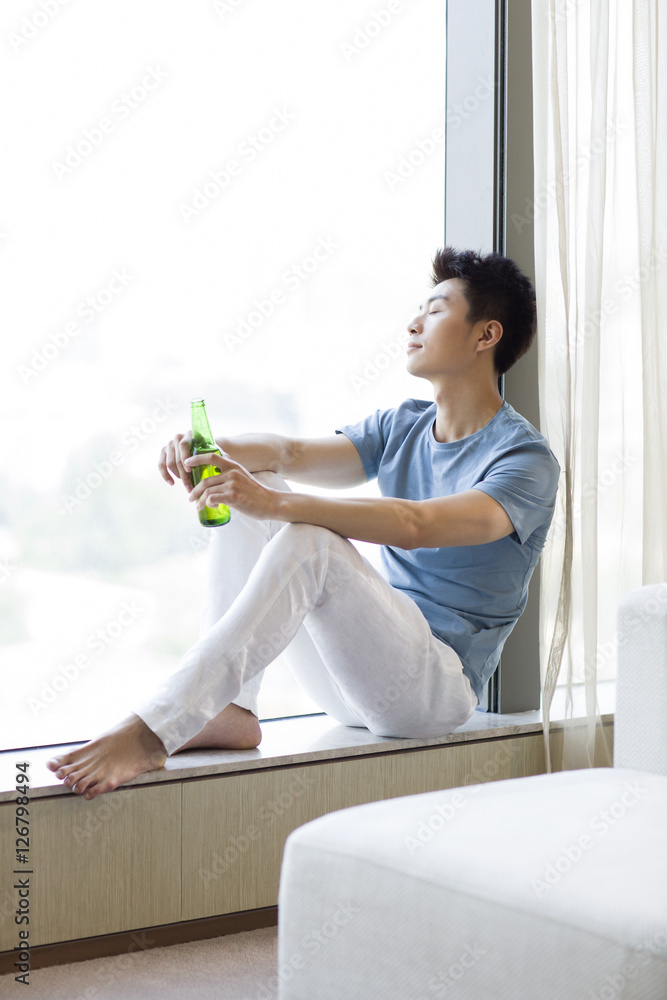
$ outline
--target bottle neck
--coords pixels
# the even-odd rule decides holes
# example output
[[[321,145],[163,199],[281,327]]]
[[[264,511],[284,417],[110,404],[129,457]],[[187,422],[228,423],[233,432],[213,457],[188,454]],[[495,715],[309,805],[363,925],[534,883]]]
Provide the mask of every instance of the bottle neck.
[[[198,451],[212,451],[217,450],[217,445],[211,431],[204,403],[203,401],[192,402],[192,447]]]

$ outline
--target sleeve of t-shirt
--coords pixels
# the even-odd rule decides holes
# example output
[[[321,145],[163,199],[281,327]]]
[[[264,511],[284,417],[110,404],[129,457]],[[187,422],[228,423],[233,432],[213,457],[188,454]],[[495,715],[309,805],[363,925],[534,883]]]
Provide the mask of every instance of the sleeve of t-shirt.
[[[511,520],[521,545],[541,526],[549,523],[553,515],[560,471],[559,463],[548,448],[538,442],[527,444],[509,452],[492,465],[483,479],[474,487],[488,494],[502,506]]]
[[[343,433],[353,442],[360,456],[368,480],[375,478],[378,473],[380,463],[385,447],[395,410],[377,411],[356,424],[346,425],[335,429],[337,434]]]

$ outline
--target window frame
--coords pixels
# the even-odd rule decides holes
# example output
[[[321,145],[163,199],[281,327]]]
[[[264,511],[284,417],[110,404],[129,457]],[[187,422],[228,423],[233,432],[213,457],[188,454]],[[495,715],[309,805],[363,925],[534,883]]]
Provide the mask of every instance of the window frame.
[[[528,217],[534,194],[533,173],[532,40],[531,0],[513,0],[511,11],[507,0],[447,0],[447,60],[445,198],[445,244],[499,252],[510,257],[534,281],[534,225]],[[504,714],[540,708],[539,623],[539,567],[532,577],[526,609],[505,643],[499,666],[487,686],[478,710]],[[535,346],[500,381],[501,394],[539,430],[539,415],[537,351]],[[475,84],[493,77],[493,101],[475,103]],[[520,228],[510,220],[522,216]]]

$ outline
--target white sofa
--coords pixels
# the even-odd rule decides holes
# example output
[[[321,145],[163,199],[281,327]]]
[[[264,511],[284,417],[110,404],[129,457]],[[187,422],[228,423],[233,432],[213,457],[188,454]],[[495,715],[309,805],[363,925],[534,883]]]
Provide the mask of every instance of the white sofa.
[[[588,769],[500,781],[393,799],[331,813],[293,831],[285,846],[279,896],[279,976],[281,1000],[451,1000],[665,1000],[667,996],[667,584],[629,592],[619,607],[619,661],[613,768]]]

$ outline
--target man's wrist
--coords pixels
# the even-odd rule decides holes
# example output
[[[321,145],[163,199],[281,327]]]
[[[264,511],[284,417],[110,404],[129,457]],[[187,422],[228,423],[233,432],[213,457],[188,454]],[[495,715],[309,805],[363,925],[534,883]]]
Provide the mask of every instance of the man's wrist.
[[[230,452],[228,443],[226,439],[219,437],[214,438],[214,439],[221,452],[229,455],[233,458]]]
[[[273,490],[274,496],[274,506],[273,519],[288,522],[299,520],[295,515],[295,501],[298,501],[298,494],[295,494],[290,491],[277,490]]]
[[[248,434],[233,438],[217,437],[216,442],[222,451],[229,455],[231,459],[239,463],[250,472],[270,471],[279,473],[280,457],[280,444],[283,439],[276,435],[268,435],[266,436]]]

